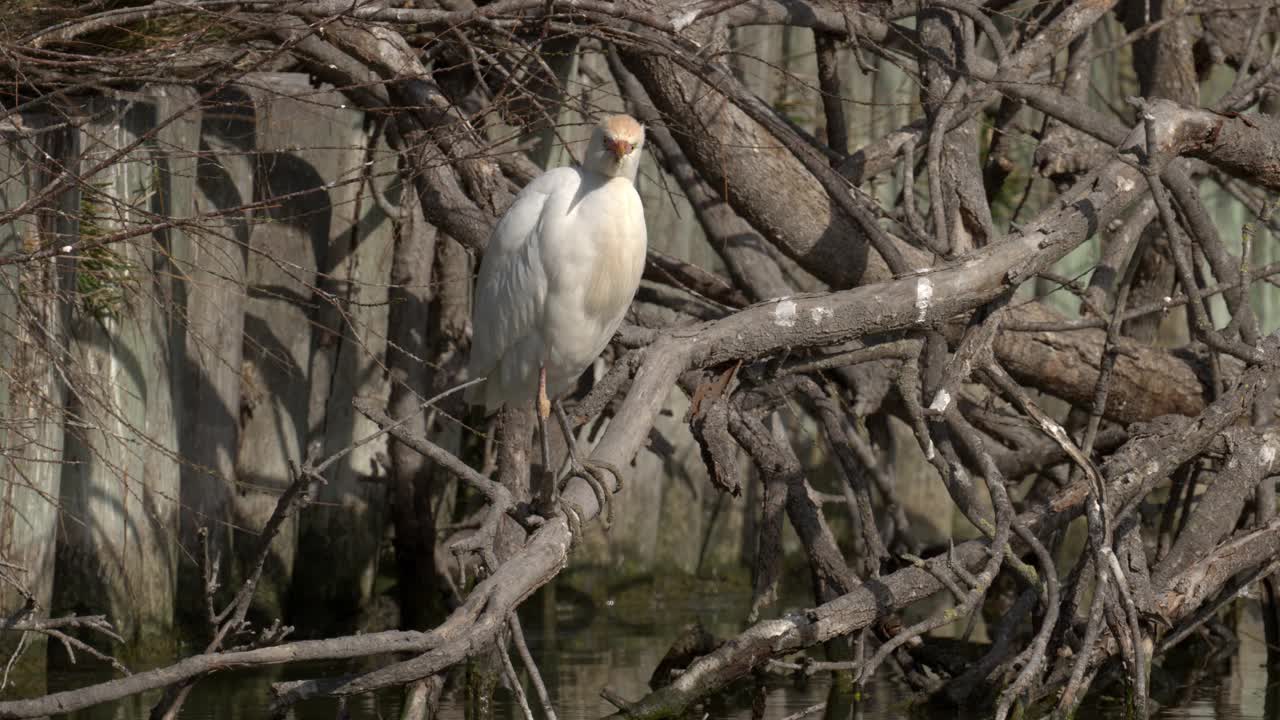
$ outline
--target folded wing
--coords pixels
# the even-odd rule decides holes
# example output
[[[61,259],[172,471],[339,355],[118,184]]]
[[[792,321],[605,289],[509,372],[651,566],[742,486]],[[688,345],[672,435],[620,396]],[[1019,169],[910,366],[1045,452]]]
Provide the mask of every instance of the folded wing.
[[[468,377],[487,376],[488,380],[468,391],[468,401],[483,404],[490,413],[507,401],[531,397],[543,340],[541,336],[547,295],[547,277],[540,250],[543,221],[549,198],[555,193],[575,193],[579,183],[578,169],[561,167],[537,178],[520,192],[496,228],[483,257],[474,298],[473,334]]]

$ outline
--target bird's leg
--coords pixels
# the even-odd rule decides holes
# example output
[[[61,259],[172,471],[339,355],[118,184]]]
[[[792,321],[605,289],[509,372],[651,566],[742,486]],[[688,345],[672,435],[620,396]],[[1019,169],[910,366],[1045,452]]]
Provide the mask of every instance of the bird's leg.
[[[580,477],[592,488],[600,507],[603,527],[608,530],[613,520],[613,508],[609,486],[605,480],[604,472],[607,471],[614,476],[617,491],[622,490],[623,478],[619,469],[612,464],[581,459],[576,446],[576,437],[561,403],[557,400],[554,404],[556,415],[565,438],[571,469],[571,473],[565,478],[564,483],[573,477]]]
[[[543,475],[543,479],[538,495],[539,512],[546,517],[551,516],[556,510],[559,504],[559,498],[558,485],[556,481],[556,469],[552,466],[548,432],[546,420],[550,412],[544,412],[544,404],[549,405],[546,395],[546,373],[544,365],[540,370],[536,412],[541,448]]]
[[[551,415],[551,403],[548,397],[546,387],[546,368],[544,364],[540,368],[538,394],[537,397],[537,410],[540,422],[544,421]]]
[[[572,544],[576,545],[581,533],[581,523],[582,509],[573,503],[563,503],[560,494],[560,485],[557,481],[558,468],[552,465],[546,418],[550,416],[551,404],[546,393],[546,371],[544,366],[540,368],[538,395],[536,401],[536,412],[541,445],[543,468],[543,483],[537,500],[538,512],[545,518],[551,518],[558,510],[563,512],[569,527]]]
[[[540,439],[543,474],[544,478],[539,491],[539,501],[548,508],[554,508],[556,499],[556,484],[553,469],[551,465],[551,458],[546,420],[539,413],[537,416],[538,432]]]

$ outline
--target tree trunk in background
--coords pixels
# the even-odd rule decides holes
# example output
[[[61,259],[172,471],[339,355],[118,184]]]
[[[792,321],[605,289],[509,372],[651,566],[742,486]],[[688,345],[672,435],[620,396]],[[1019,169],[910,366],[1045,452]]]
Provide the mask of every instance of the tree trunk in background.
[[[438,241],[436,229],[425,222],[417,205],[416,192],[401,192],[401,217],[395,241],[389,296],[387,365],[391,383],[388,413],[396,419],[405,418],[408,431],[428,438],[427,417],[431,410],[423,410],[420,403],[433,394],[429,377],[435,374],[427,363],[434,361],[427,338],[433,315],[430,311],[433,269]],[[445,611],[444,585],[435,564],[436,514],[444,489],[433,484],[433,466],[420,453],[393,439],[389,444],[391,494],[390,517],[394,525],[398,596],[400,605],[400,626],[404,629],[421,629],[437,624]]]
[[[179,487],[178,442],[173,393],[172,272],[163,239],[145,235],[111,247],[91,249],[76,259],[75,290],[70,296],[72,319],[68,375],[73,387],[67,409],[74,423],[68,431],[61,497],[62,507],[54,605],[59,611],[86,614],[105,611],[125,639],[137,647],[162,650],[172,642],[176,556],[171,543]],[[156,170],[161,145],[154,143],[150,153],[144,146],[89,181],[80,195],[79,237],[87,241],[144,221],[144,214],[170,199],[172,177]],[[86,107],[91,119],[82,129],[80,167],[86,168],[154,129],[159,111],[171,111],[170,102],[137,103],[102,98]],[[171,125],[168,140],[192,152],[198,142],[194,122]]]
[[[320,177],[314,154],[326,159],[331,150],[294,151],[298,118],[305,118],[312,127],[326,119],[312,104],[265,91],[254,94],[259,113],[255,137],[255,201],[279,196],[283,199],[255,212],[248,266],[240,409],[241,440],[236,461],[240,489],[236,513],[246,534],[237,546],[238,564],[243,566],[257,550],[251,536],[267,520],[277,498],[291,480],[289,465],[303,462],[310,419],[310,372],[312,356],[311,306],[318,258],[325,252],[334,217],[331,202],[322,185],[331,178]],[[284,616],[285,596],[297,553],[297,517],[292,517],[275,537],[254,605],[270,619]]]
[[[1259,597],[1266,651],[1265,659],[1269,669],[1280,667],[1280,576],[1273,574],[1261,581]],[[1272,478],[1261,483],[1255,495],[1257,510],[1255,526],[1264,526],[1276,516],[1276,483],[1280,478]],[[1258,267],[1261,260],[1263,265],[1274,256],[1280,256],[1280,250],[1276,246],[1274,234],[1267,226],[1258,227],[1260,237],[1255,241],[1252,258],[1244,258]],[[1266,96],[1260,107],[1261,113],[1274,117],[1280,116],[1280,95],[1273,93]],[[1269,298],[1259,289],[1255,289],[1250,299],[1259,310],[1259,319],[1268,318],[1266,302]],[[1255,413],[1265,410],[1268,405],[1260,402],[1255,407]],[[1273,697],[1276,692],[1269,682],[1268,697]],[[1276,406],[1274,398],[1269,407]]]
[[[579,63],[578,45],[579,38],[572,36],[550,38],[542,44],[542,53],[554,78],[545,78],[546,74],[535,68],[532,82],[526,84],[525,88],[531,88],[546,110],[530,117],[531,123],[529,131],[537,136],[537,144],[530,153],[530,160],[538,166],[547,169],[563,164],[568,155],[560,139],[565,117],[572,111],[568,100]]]
[[[957,255],[985,245],[993,239],[992,220],[980,169],[978,135],[981,118],[976,116],[959,127],[944,134],[939,167],[940,178],[930,178],[931,187],[936,185],[943,193],[943,228],[930,221],[937,216],[932,207],[925,223],[925,233],[936,235],[935,241]],[[921,45],[918,61],[924,66],[921,100],[929,126],[936,128],[939,116],[949,117],[956,102],[955,94],[947,102],[949,90],[961,79],[962,66],[968,56],[966,48],[972,46],[972,29],[959,14],[936,8],[923,11],[919,17]]]
[[[312,315],[315,326],[310,369],[310,443],[319,443],[325,456],[377,431],[377,427],[352,409],[354,397],[387,398],[388,388],[382,364],[386,349],[387,295],[394,247],[391,224],[364,182],[339,182],[357,176],[367,161],[381,192],[395,171],[394,156],[381,145],[370,158],[360,112],[348,110],[339,94],[319,93],[308,97],[306,130],[300,133],[297,113],[283,113],[279,121],[290,123],[294,143],[312,133],[300,146],[313,149],[299,154],[312,169],[318,190],[315,195],[330,214],[323,250],[317,254],[321,271]],[[320,634],[355,630],[361,624],[360,611],[372,595],[379,549],[385,527],[385,437],[357,448],[333,466],[313,505],[300,519],[299,562],[291,586],[291,619]],[[320,240],[315,217],[297,218]]]
[[[187,406],[182,383],[186,352],[179,298],[185,291],[182,273],[175,260],[175,250],[182,238],[188,237],[180,227],[155,232],[148,240],[155,244],[150,276],[153,284],[151,311],[151,334],[166,339],[150,362],[158,369],[163,369],[163,385],[148,390],[147,431],[157,433],[148,449],[143,478],[145,486],[154,498],[145,509],[148,520],[154,524],[152,541],[158,544],[159,553],[152,565],[158,573],[168,596],[163,603],[156,601],[158,608],[163,606],[164,620],[153,625],[157,634],[150,642],[172,644],[176,639],[174,632],[178,569],[181,560],[177,541],[180,527],[180,501],[183,457],[179,455],[183,419]],[[179,217],[192,213],[201,129],[199,115],[191,112],[160,130],[150,148],[159,171],[153,175],[159,186],[150,201],[152,214]],[[156,119],[162,121],[194,102],[197,93],[193,88],[177,87],[159,90],[156,102]]]
[[[928,209],[921,208],[924,233],[934,239],[935,245],[960,256],[993,241],[995,233],[980,160],[979,133],[985,121],[980,114],[942,136],[940,153],[933,159],[936,138],[932,134],[923,149],[930,202]],[[921,45],[916,55],[922,68],[920,98],[928,125],[934,132],[949,123],[963,90],[964,68],[975,48],[973,22],[960,14],[934,7],[919,14]],[[892,478],[907,478],[898,484],[898,495],[912,529],[912,537],[926,547],[931,543],[949,541],[954,533],[966,531],[964,520],[956,527],[956,514],[944,484],[907,427],[892,422],[884,429],[893,434],[894,442],[885,442],[886,473]],[[940,594],[905,611],[901,620],[909,626],[956,603],[956,599]],[[941,636],[963,631],[946,627],[938,629]]]
[[[1133,47],[1133,63],[1142,96],[1165,98],[1192,105],[1199,104],[1199,90],[1193,54],[1192,19],[1180,16],[1186,11],[1187,0],[1127,0],[1118,8],[1126,29],[1131,32],[1157,21],[1167,21],[1160,29],[1137,40]],[[1142,253],[1133,259],[1139,263],[1128,300],[1129,307],[1135,307],[1158,300],[1172,293],[1175,283],[1175,269],[1167,240],[1159,221],[1154,221],[1146,228],[1135,252]],[[1124,323],[1123,333],[1140,341],[1155,342],[1160,334],[1162,314],[1153,314]],[[1170,326],[1172,333],[1171,342],[1185,339],[1187,335],[1184,326]]]
[[[431,291],[432,299],[427,316],[428,363],[426,380],[431,396],[445,391],[460,382],[468,360],[470,323],[472,310],[472,277],[476,269],[472,256],[460,243],[445,235],[437,234]],[[462,393],[455,393],[440,401],[436,413],[428,415],[428,430],[434,441],[450,451],[460,452],[472,431],[462,426],[455,418],[467,418],[469,411]],[[436,508],[437,523],[455,521],[458,483],[451,472],[432,464],[431,492],[439,494],[439,504]]]
[[[0,467],[0,550],[5,560],[23,568],[12,571],[40,607],[48,608],[53,597],[58,498],[61,484],[65,387],[49,357],[66,357],[66,320],[59,294],[64,277],[60,260],[52,259],[28,265],[9,266],[0,271],[0,358],[6,371],[0,378],[0,413],[9,420],[0,435],[5,461]],[[0,212],[19,205],[51,181],[54,169],[38,159],[44,155],[70,159],[76,146],[70,131],[50,131],[40,127],[58,119],[27,116],[22,119],[41,133],[30,135],[0,128]],[[0,226],[0,248],[6,253],[27,250],[71,234],[70,219],[75,197],[68,192],[53,201],[58,205]],[[35,637],[15,667],[22,692],[43,692],[47,642]],[[25,599],[7,583],[0,585],[0,601],[11,611],[22,607]],[[15,649],[20,637],[7,632],[0,640],[0,649],[7,655]]]
[[[179,620],[201,634],[207,633],[198,531],[207,526],[212,550],[221,556],[224,572],[234,561],[231,526],[239,432],[246,262],[250,241],[249,220],[245,212],[233,212],[210,220],[203,231],[184,236],[172,251],[179,272],[187,279],[185,295],[175,309],[185,316],[186,350],[180,444],[184,463],[181,481],[181,534],[183,555],[178,572]],[[242,91],[227,87],[215,96],[203,113],[196,193],[192,214],[239,208],[253,199],[253,168],[250,154],[255,148],[255,108],[251,98]],[[189,209],[179,208],[178,215],[186,214]]]
[[[869,251],[862,231],[854,219],[841,212],[798,159],[779,147],[768,131],[672,61],[656,55],[623,53],[623,61],[644,87],[654,105],[666,116],[673,134],[689,161],[716,190],[729,193],[725,198],[735,211],[806,269],[838,289],[885,278],[889,274],[878,254]],[[723,41],[711,35],[705,21],[688,29],[685,34],[701,43]],[[779,223],[784,218],[795,221],[784,230]],[[752,148],[753,152],[739,152],[742,147]],[[723,141],[733,137],[732,145]]]

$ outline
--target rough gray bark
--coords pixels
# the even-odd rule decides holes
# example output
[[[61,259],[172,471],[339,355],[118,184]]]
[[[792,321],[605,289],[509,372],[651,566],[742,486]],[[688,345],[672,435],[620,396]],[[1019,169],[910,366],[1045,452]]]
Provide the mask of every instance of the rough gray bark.
[[[200,148],[221,153],[204,155],[197,163],[196,189],[191,208],[175,208],[178,217],[217,210],[228,212],[209,223],[208,232],[175,237],[174,261],[190,280],[176,302],[185,346],[181,390],[185,418],[178,438],[182,457],[186,459],[181,476],[181,535],[183,552],[193,561],[180,564],[178,576],[179,619],[190,627],[206,632],[203,576],[196,560],[202,556],[198,534],[201,528],[208,528],[211,545],[227,567],[233,557],[233,499],[236,479],[234,463],[238,446],[247,255],[250,242],[248,213],[240,209],[253,199],[253,165],[246,152],[254,147],[255,107],[243,92],[227,91],[220,98],[226,105],[202,115]]]
[[[318,171],[308,153],[283,151],[292,143],[292,117],[314,117],[312,106],[264,92],[255,94],[260,113],[255,132],[255,198],[286,196],[290,199],[255,213],[248,258],[241,396],[238,411],[240,438],[236,460],[237,476],[244,489],[236,504],[243,528],[259,528],[274,506],[276,498],[291,481],[290,464],[298,462],[306,452],[310,423],[310,386],[312,354],[311,289],[317,284],[316,270],[332,219],[325,193],[315,191]],[[297,521],[290,521],[278,537],[257,602],[265,615],[283,618],[288,585],[297,553]],[[237,549],[237,565],[248,561],[253,549],[246,536]],[[275,260],[280,255],[290,258],[287,266]]]
[[[1160,29],[1138,40],[1134,45],[1133,64],[1142,96],[1164,98],[1191,105],[1198,104],[1199,87],[1192,50],[1192,19],[1183,16],[1186,4],[1183,0],[1156,0],[1152,2],[1128,0],[1123,6],[1120,13],[1127,29],[1131,31],[1145,27],[1153,21],[1166,21]],[[1151,302],[1167,295],[1173,290],[1175,272],[1167,244],[1157,223],[1146,228],[1133,261],[1139,263],[1131,296],[1134,303]],[[1150,316],[1132,321],[1125,326],[1125,334],[1143,341],[1154,342],[1158,329],[1160,316]]]
[[[387,335],[369,329],[387,327],[387,291],[393,256],[392,227],[373,193],[385,193],[386,178],[396,162],[382,147],[363,148],[362,117],[334,96],[313,99],[317,107],[307,114],[317,126],[343,140],[337,149],[317,149],[300,158],[315,169],[308,179],[315,208],[308,208],[298,220],[312,230],[320,269],[311,300],[313,336],[309,373],[310,399],[308,443],[325,448],[347,447],[377,430],[351,408],[356,397],[386,398],[389,392],[383,369]],[[360,610],[372,594],[379,549],[385,528],[385,491],[379,483],[386,477],[384,440],[361,445],[331,467],[327,482],[318,493],[318,506],[300,518],[298,533],[299,564],[292,577],[292,610],[297,620],[318,628],[332,622],[348,633],[360,626]],[[339,183],[354,167],[368,173],[369,183]],[[263,510],[275,504],[264,498]]]
[[[1104,416],[1123,423],[1139,422],[1164,415],[1197,415],[1207,405],[1204,380],[1208,375],[1208,360],[1195,348],[1181,348],[1169,351],[1135,345],[1116,359],[1112,391],[1108,396]],[[993,348],[1000,362],[1021,382],[1084,408],[1092,401],[1107,332],[1100,329],[1086,329],[1072,332],[1037,331],[1004,333],[994,341]],[[1011,313],[1011,320],[1050,325],[1062,317],[1040,304],[1028,304]],[[1234,365],[1228,362],[1229,374],[1234,372]]]
[[[935,222],[926,226],[934,236],[935,246],[955,254],[962,254],[993,240],[992,222],[979,162],[979,120],[975,117],[946,132],[962,92],[966,61],[974,52],[972,25],[962,15],[939,8],[925,11],[920,17],[918,62],[923,65],[921,99],[931,131],[927,152],[931,202],[931,215]]]
[[[670,60],[654,54],[630,53],[621,52],[625,64],[641,83],[656,108],[666,116],[680,118],[687,123],[671,133],[686,157],[710,186],[720,190],[730,207],[786,254],[831,287],[842,288],[887,277],[887,270],[867,244],[865,234],[854,219],[843,213],[796,158],[782,149],[767,131],[737,107],[716,95],[711,89]],[[698,37],[701,43],[723,43],[723,38],[702,24]],[[738,147],[754,148],[749,154],[736,151]],[[779,187],[791,188],[794,192],[777,193]]]
[[[1251,430],[1241,429],[1225,433],[1223,438],[1230,458],[1221,471],[1211,481],[1169,552],[1154,569],[1151,582],[1158,587],[1166,587],[1172,578],[1206,558],[1223,539],[1236,530],[1242,509],[1258,484],[1274,473],[1276,456],[1280,449],[1280,433],[1272,432],[1261,437]]]
[[[756,300],[769,299],[789,294],[793,289],[768,250],[766,242],[756,230],[734,210],[692,166],[672,133],[660,124],[661,114],[651,103],[643,86],[624,66],[616,55],[611,55],[610,60],[615,77],[629,100],[636,117],[649,126],[647,130],[648,142],[657,149],[668,172],[675,177],[693,208],[709,244],[720,253],[732,277],[749,289]]]
[[[118,631],[132,642],[163,650],[172,634],[176,554],[169,540],[178,493],[177,432],[173,401],[171,307],[161,299],[170,293],[172,274],[162,270],[168,263],[163,249],[153,250],[150,237],[119,246],[110,257],[80,259],[74,273],[79,292],[69,296],[71,341],[64,371],[74,391],[66,409],[77,421],[66,437],[61,502],[66,518],[58,545],[58,591],[53,604],[62,611],[105,611],[117,620]],[[106,232],[135,223],[161,188],[154,187],[153,154],[141,151],[91,179],[80,197],[80,233]],[[81,163],[85,164],[149,131],[158,107],[141,105],[126,113],[123,105],[109,99],[85,108],[107,122],[89,122],[83,130]],[[189,133],[187,148],[194,148],[194,133]]]
[[[430,311],[431,281],[440,236],[423,218],[411,193],[404,191],[392,267],[387,364],[391,382],[388,412],[395,417],[407,417],[406,430],[427,436],[428,422],[426,413],[417,412],[421,403],[432,396],[431,371],[421,359],[429,356],[428,332],[435,314]],[[432,624],[443,606],[443,584],[436,563],[436,519],[444,494],[431,462],[404,444],[394,440],[389,443],[391,493],[390,514],[394,526],[401,609],[401,627],[420,630]]]
[[[0,546],[6,559],[22,569],[22,574],[4,583],[0,596],[6,608],[21,608],[27,603],[24,590],[39,607],[50,608],[53,595],[58,510],[51,500],[59,496],[62,472],[60,464],[65,440],[63,417],[66,387],[49,357],[66,357],[66,311],[55,295],[65,278],[60,260],[51,259],[29,265],[6,268],[0,275],[0,305],[3,309],[3,331],[10,340],[0,345],[0,356],[10,372],[0,383],[5,416],[12,419],[3,432],[6,461],[0,473]],[[72,153],[71,131],[30,134],[18,128],[0,130],[4,143],[0,148],[0,201],[5,208],[17,206],[52,180],[48,167],[36,160],[44,152],[58,158]],[[67,231],[75,197],[64,195],[39,212],[0,223],[0,241],[6,254],[24,251]],[[21,672],[41,668],[45,663],[45,642],[37,640],[15,667]],[[38,130],[45,130],[52,118],[26,118]],[[19,637],[3,638],[4,651],[11,653],[17,648]]]

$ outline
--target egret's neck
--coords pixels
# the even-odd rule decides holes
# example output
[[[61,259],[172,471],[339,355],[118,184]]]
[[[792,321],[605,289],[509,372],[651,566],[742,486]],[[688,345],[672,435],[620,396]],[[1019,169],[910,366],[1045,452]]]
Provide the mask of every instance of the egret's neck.
[[[641,150],[638,148],[619,162],[619,170],[616,176],[625,178],[634,185],[637,177],[641,156]]]

